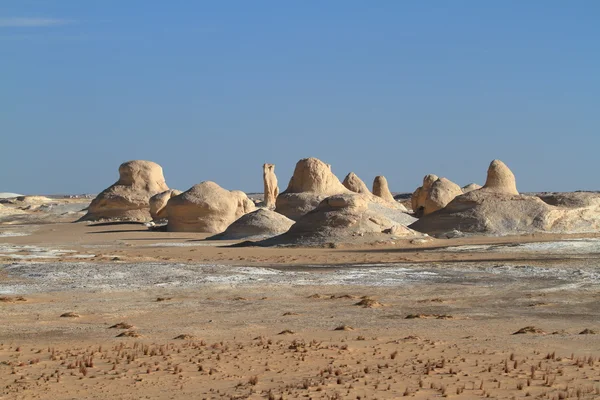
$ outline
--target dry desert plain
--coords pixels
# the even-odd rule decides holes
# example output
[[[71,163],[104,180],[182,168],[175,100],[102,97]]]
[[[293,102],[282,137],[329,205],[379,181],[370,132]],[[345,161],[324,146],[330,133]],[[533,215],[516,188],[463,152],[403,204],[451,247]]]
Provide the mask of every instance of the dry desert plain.
[[[338,246],[334,248],[296,248],[226,247],[234,242],[202,240],[209,235],[174,232],[153,232],[139,224],[72,223],[72,215],[52,221],[14,220],[0,227],[0,399],[296,399],[447,399],[600,399],[600,307],[599,235],[541,235],[422,240],[402,240],[366,246]]]

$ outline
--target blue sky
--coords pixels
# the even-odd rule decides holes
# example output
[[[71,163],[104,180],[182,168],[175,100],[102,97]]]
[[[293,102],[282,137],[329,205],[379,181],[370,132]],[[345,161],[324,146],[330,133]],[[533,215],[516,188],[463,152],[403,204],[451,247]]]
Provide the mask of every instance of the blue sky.
[[[118,164],[129,159],[148,159],[162,164],[168,185],[182,190],[207,179],[231,190],[262,191],[262,163],[273,162],[283,191],[298,159],[313,156],[330,163],[340,179],[352,170],[370,185],[375,175],[385,174],[393,191],[413,191],[428,172],[447,177],[461,185],[484,182],[488,162],[499,157],[514,170],[520,191],[600,190],[599,166],[600,130],[600,1],[507,0],[499,1],[374,1],[336,0],[274,1],[2,0],[0,4],[0,191],[47,194],[97,192],[116,181]]]

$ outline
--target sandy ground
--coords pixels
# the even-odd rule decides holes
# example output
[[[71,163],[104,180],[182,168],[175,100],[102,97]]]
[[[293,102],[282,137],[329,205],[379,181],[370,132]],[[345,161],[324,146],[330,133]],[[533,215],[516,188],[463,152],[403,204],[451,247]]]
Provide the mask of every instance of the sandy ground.
[[[211,235],[192,233],[170,232],[152,232],[140,224],[113,224],[57,223],[34,226],[0,226],[0,243],[6,246],[0,250],[0,261],[10,261],[20,257],[7,253],[6,245],[15,247],[21,255],[32,254],[30,258],[68,261],[74,258],[87,258],[100,261],[148,261],[189,262],[254,265],[332,265],[370,263],[408,262],[421,263],[441,262],[530,260],[547,262],[564,259],[564,254],[554,254],[548,251],[540,252],[514,251],[514,246],[526,243],[559,241],[565,239],[565,235],[538,234],[510,237],[478,237],[451,239],[430,239],[426,241],[398,240],[386,244],[355,247],[321,248],[294,248],[226,247],[237,242],[229,241],[208,241],[203,239]],[[436,251],[451,246],[493,245],[497,247],[496,251]],[[27,253],[27,246],[55,250],[68,250],[63,254],[47,254],[41,251]],[[568,240],[600,238],[600,234],[568,235]],[[584,253],[577,257],[595,259],[596,255]],[[506,245],[503,252],[499,245]]]
[[[422,244],[405,241],[365,247],[321,249],[218,247],[226,243],[205,242],[202,235],[148,231],[141,225],[42,224],[0,226],[0,399],[72,399],[76,398],[161,399],[296,399],[490,398],[503,399],[600,399],[600,334],[600,271],[600,242],[593,234],[575,237],[539,236],[432,240]],[[529,325],[534,333],[512,334]]]

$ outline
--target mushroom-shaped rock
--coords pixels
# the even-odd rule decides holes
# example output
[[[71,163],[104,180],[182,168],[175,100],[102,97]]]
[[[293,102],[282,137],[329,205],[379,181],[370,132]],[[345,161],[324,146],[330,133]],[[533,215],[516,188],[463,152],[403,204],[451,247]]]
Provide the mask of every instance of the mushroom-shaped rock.
[[[427,215],[443,208],[448,204],[456,197],[463,194],[462,188],[446,178],[440,178],[434,182],[429,191],[429,194],[424,204],[423,215]]]
[[[406,225],[416,220],[407,214],[399,210],[384,206],[381,201],[374,202],[371,197],[363,194],[353,193],[345,193],[328,197],[321,202],[317,208],[300,217],[288,232],[260,243],[265,246],[272,245],[290,244],[304,246],[318,246],[328,243],[340,244],[358,242],[374,242],[378,240],[390,240],[391,235],[398,237],[417,235],[416,233],[406,228]]]
[[[296,220],[303,215],[316,208],[323,199],[336,194],[351,193],[338,179],[331,170],[331,166],[315,158],[307,158],[301,160],[297,163],[292,177],[286,190],[277,197],[276,206],[276,211],[294,220]]]
[[[173,197],[178,195],[182,193],[182,192],[178,190],[171,189],[160,193],[156,194],[149,199],[150,214],[153,220],[163,219],[168,217],[166,210],[166,206],[169,200]]]
[[[472,192],[470,191],[481,189],[479,188],[483,187],[475,183],[472,183],[462,187],[462,192],[465,193]]]
[[[207,238],[210,240],[235,240],[244,239],[249,240],[266,239],[287,232],[294,223],[294,221],[276,212],[262,208],[244,215],[231,224],[223,233]]]
[[[516,186],[516,180],[514,175],[510,169],[500,160],[493,160],[488,169],[486,182],[482,189],[491,192],[509,194],[518,195],[519,193]]]
[[[265,207],[270,209],[275,208],[277,196],[279,195],[279,191],[277,178],[274,171],[275,165],[267,163],[263,165],[264,197],[264,201]]]
[[[223,232],[228,226],[244,214],[255,210],[255,204],[241,191],[229,191],[210,181],[206,181],[194,186],[185,192],[170,199],[167,204],[166,209],[168,220],[167,231],[218,233]]]
[[[390,202],[396,203],[396,202],[389,189],[387,179],[383,176],[376,176],[373,183],[373,194],[378,197]]]
[[[356,193],[369,194],[371,193],[366,185],[354,172],[350,172],[345,178],[342,184],[349,190]]]
[[[433,183],[439,179],[436,175],[432,174],[424,176],[422,186],[416,189],[411,198],[411,204],[414,214],[418,217],[422,217],[425,204],[425,201],[429,195],[429,192]]]
[[[161,166],[151,161],[136,160],[123,163],[119,168],[119,180],[103,191],[90,203],[87,214],[81,220],[91,221],[104,220],[147,221],[151,218],[150,213],[149,199],[156,194],[169,190],[164,178]]]

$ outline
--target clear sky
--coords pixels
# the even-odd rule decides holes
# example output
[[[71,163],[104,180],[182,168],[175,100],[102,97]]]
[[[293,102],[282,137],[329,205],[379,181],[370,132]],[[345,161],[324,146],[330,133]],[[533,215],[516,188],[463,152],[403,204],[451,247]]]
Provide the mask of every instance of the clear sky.
[[[131,159],[148,159],[162,164],[169,187],[185,190],[203,180],[212,180],[229,189],[262,191],[262,163],[273,162],[283,191],[298,159],[313,156],[331,164],[340,179],[353,170],[370,186],[374,175],[385,174],[393,191],[413,191],[428,172],[444,176],[461,185],[484,182],[488,162],[498,157],[514,170],[520,191],[600,190],[600,0],[507,0],[485,1],[318,0],[194,1],[102,0],[0,0],[0,191],[43,194],[97,192],[116,181],[118,164]]]

